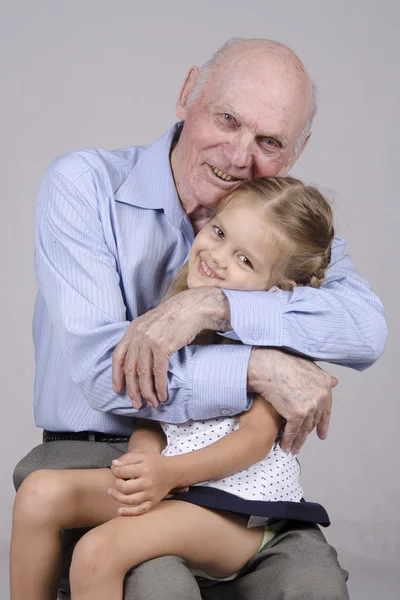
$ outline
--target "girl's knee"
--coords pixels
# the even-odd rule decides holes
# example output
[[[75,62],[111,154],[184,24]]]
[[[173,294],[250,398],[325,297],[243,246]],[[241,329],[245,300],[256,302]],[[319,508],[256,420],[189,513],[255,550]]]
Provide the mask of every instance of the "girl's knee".
[[[73,553],[70,574],[71,587],[76,591],[77,587],[88,586],[91,582],[119,574],[123,575],[121,567],[121,561],[118,561],[116,550],[114,546],[114,541],[100,526],[91,530],[82,537],[77,544]]]
[[[14,504],[13,517],[14,520],[25,520],[31,522],[40,522],[44,524],[48,522],[51,517],[56,517],[60,512],[62,504],[66,502],[66,491],[63,487],[58,471],[37,470],[28,475],[21,485],[17,493]]]

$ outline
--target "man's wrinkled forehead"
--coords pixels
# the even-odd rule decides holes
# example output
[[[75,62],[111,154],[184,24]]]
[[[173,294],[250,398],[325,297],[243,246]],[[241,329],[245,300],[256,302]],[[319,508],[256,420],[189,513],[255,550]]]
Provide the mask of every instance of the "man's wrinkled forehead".
[[[252,118],[255,122],[262,122],[263,117],[279,121],[278,127],[285,123],[293,126],[301,129],[310,109],[310,100],[308,90],[308,79],[306,75],[301,73],[292,66],[272,58],[268,55],[253,54],[249,52],[240,57],[237,52],[220,59],[215,65],[211,72],[205,92],[208,104],[224,110],[224,104],[232,113],[246,111],[247,106],[251,106]],[[293,121],[300,123],[297,127]]]

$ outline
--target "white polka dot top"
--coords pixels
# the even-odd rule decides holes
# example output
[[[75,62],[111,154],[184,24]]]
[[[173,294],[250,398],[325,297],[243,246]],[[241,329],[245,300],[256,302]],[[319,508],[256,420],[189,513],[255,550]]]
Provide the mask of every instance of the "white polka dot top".
[[[278,444],[269,454],[266,458],[250,467],[219,480],[202,482],[196,485],[212,487],[228,492],[247,500],[280,501],[300,501],[303,495],[302,489],[299,482],[300,467],[296,458],[283,452]],[[224,417],[201,421],[189,421],[181,425],[161,423],[162,427],[167,438],[167,445],[163,452],[164,456],[173,456],[193,451],[207,446],[235,430],[239,428],[239,416],[234,417]]]

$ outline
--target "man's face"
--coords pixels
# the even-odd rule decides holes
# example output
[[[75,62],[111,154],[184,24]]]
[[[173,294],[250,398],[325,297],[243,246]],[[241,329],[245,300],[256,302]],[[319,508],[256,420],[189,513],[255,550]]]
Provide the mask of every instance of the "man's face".
[[[308,87],[292,81],[289,73],[272,65],[269,70],[260,68],[259,60],[249,57],[245,61],[240,59],[232,60],[214,70],[204,91],[194,103],[187,102],[186,93],[190,94],[197,76],[197,71],[193,69],[184,86],[177,111],[178,116],[185,121],[181,137],[171,156],[171,163],[178,192],[184,208],[188,214],[211,209],[229,195],[241,180],[256,177],[279,176],[286,174],[300,154],[294,152],[297,141],[307,122],[310,100]]]

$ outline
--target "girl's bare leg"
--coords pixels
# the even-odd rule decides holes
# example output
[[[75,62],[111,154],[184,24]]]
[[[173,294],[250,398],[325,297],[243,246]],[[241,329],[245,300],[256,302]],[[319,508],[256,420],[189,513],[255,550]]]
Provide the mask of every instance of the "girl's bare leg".
[[[22,484],[15,499],[13,514],[13,524],[10,557],[10,570],[11,600],[56,600],[62,551],[61,538],[61,529],[95,526],[115,517],[120,505],[108,496],[107,489],[113,485],[114,479],[109,469],[94,469],[92,470],[43,470],[32,473]]]
[[[263,536],[263,528],[246,529],[246,522],[242,518],[215,512],[199,506],[180,501],[170,500],[162,502],[143,515],[130,517],[118,517],[90,531],[78,542],[73,556],[70,574],[71,592],[72,600],[121,600],[123,596],[123,578],[130,568],[150,559],[167,555],[176,555],[185,559],[189,567],[204,571],[214,576],[221,577],[227,576],[239,570],[256,552]]]

